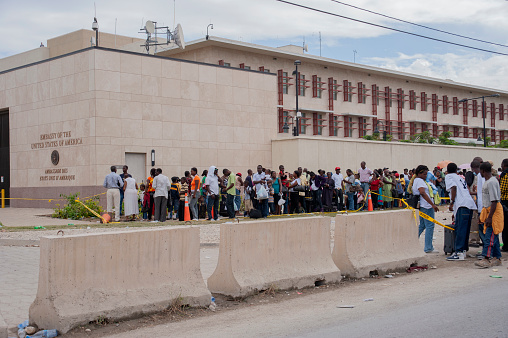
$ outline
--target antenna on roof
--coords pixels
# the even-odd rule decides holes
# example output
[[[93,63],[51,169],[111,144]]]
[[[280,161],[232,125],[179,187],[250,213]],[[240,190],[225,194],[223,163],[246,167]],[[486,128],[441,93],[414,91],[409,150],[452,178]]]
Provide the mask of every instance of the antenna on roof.
[[[168,45],[172,42],[182,49],[186,48],[184,39],[183,30],[180,24],[177,25],[175,29],[171,31],[168,26],[158,27],[155,21],[147,20],[145,25],[141,30],[140,28],[140,33],[145,33],[147,37],[145,42],[142,46],[146,48],[147,54],[150,54],[150,47],[155,46],[155,54],[157,51],[157,46],[162,45]],[[166,42],[159,42],[157,35],[161,29],[163,34],[166,34]],[[151,36],[154,35],[154,37]]]
[[[321,53],[321,33],[319,30],[319,39],[320,53],[320,58],[322,56]]]

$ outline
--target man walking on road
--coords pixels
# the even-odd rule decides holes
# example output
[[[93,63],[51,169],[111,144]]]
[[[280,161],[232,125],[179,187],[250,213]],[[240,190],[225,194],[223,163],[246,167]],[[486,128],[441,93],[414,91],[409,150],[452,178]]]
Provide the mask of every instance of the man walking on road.
[[[107,189],[107,213],[112,214],[114,209],[115,222],[120,222],[120,187],[123,187],[123,182],[120,176],[115,172],[117,171],[115,166],[110,166],[111,173],[106,176],[103,185]]]
[[[457,165],[454,163],[449,163],[447,166],[448,173],[445,177],[446,189],[450,195],[450,201],[449,210],[453,212],[455,223],[455,232],[456,236],[455,241],[455,251],[447,260],[455,261],[456,260],[464,260],[468,249],[470,228],[473,210],[476,210],[476,205],[470,194],[466,183],[464,179],[457,175]]]

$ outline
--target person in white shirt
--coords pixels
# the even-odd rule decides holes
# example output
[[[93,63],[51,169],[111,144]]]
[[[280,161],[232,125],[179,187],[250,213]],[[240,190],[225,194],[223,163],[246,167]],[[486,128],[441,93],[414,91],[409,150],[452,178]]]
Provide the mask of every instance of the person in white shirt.
[[[218,169],[214,166],[210,166],[208,173],[205,180],[205,189],[208,197],[207,212],[208,216],[208,220],[212,221],[218,219],[219,197],[220,193],[219,188],[219,178],[217,175]],[[213,218],[212,215],[212,208],[213,210]]]
[[[474,217],[478,218],[481,213],[482,207],[482,190],[485,179],[480,172],[480,166],[483,161],[480,157],[475,157],[471,163],[471,170],[476,176],[476,190],[471,193],[472,195],[476,195],[477,213]],[[482,243],[485,243],[485,236],[483,232],[483,224],[478,221],[478,234]],[[477,229],[473,229],[473,231],[475,230]],[[483,257],[478,257],[481,258]]]
[[[454,162],[447,165],[447,170],[448,174],[445,177],[446,189],[449,193],[450,197],[450,201],[449,210],[453,212],[455,223],[455,251],[447,260],[455,261],[458,260],[465,260],[467,250],[468,252],[469,236],[473,211],[477,209],[477,207],[470,194],[465,179],[457,174],[457,166]]]
[[[262,187],[268,191],[267,181],[267,177],[263,171],[263,167],[259,164],[257,167],[257,172],[254,174],[252,179],[256,189],[256,195],[258,195]],[[269,212],[268,205],[268,198],[263,198],[265,199],[258,199],[257,202],[257,207],[255,206],[257,209],[261,211],[262,215],[263,219],[264,218],[268,217]]]
[[[162,169],[157,167],[156,171],[156,175],[153,180],[152,186],[155,190],[154,195],[154,203],[155,207],[154,216],[154,222],[165,222],[167,215],[167,204],[168,192],[171,186],[169,179],[164,175],[162,175]]]
[[[416,177],[413,182],[412,189],[413,195],[420,195],[420,214],[423,213],[433,218],[435,214],[434,212],[439,210],[430,197],[429,191],[429,187],[425,181],[429,170],[427,166],[423,165],[419,165],[415,171]],[[420,216],[419,237],[425,229],[425,240],[424,251],[427,253],[438,253],[438,251],[434,249],[432,241],[433,239],[434,223]]]
[[[341,211],[344,209],[343,196],[342,183],[344,178],[340,171],[340,167],[335,167],[335,172],[332,176],[333,181],[334,179],[335,185],[335,189],[334,193],[335,193],[338,210]]]

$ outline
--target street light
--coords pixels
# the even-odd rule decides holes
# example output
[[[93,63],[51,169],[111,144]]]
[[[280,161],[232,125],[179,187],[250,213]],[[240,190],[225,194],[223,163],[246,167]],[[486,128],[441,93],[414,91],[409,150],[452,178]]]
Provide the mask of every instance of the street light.
[[[492,94],[490,95],[486,95],[469,99],[463,99],[458,102],[466,102],[469,100],[482,99],[482,109],[483,127],[483,135],[484,147],[487,147],[486,127],[486,121],[485,123],[486,117],[485,98],[494,97],[500,97],[500,94]],[[480,137],[477,139],[480,140]]]
[[[98,33],[99,26],[97,20],[95,16],[94,19],[94,20],[92,24],[92,28],[96,33],[96,46],[99,46]]]
[[[209,34],[208,32],[209,28],[212,29],[213,29],[213,25],[212,23],[207,26],[207,31],[206,40],[210,39],[209,38]]]
[[[299,136],[301,112],[299,110],[298,98],[299,96],[299,79],[298,66],[302,64],[300,60],[296,60],[295,59],[294,64],[296,66],[296,70],[293,72],[293,76],[294,74],[296,78],[296,126],[294,127],[293,136]]]
[[[379,134],[379,131],[378,126],[380,122],[383,126],[383,140],[386,141],[387,141],[387,137],[386,126],[381,120],[377,120],[375,127],[374,133],[377,134]]]

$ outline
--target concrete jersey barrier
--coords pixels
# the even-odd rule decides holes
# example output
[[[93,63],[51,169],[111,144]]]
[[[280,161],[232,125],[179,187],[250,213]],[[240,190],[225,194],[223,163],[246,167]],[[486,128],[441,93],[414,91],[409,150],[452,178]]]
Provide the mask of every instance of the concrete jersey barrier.
[[[285,289],[300,288],[314,286],[316,281],[322,281],[331,283],[340,281],[342,275],[331,258],[330,241],[330,219],[326,217],[306,217],[306,218],[244,222],[235,224],[221,224],[220,231],[220,237],[219,258],[217,268],[208,280],[208,287],[212,292],[235,297],[247,296],[268,288]]]
[[[372,213],[356,213],[345,215],[336,215],[335,223],[334,248],[332,254],[335,263],[344,275],[355,277],[368,277],[370,272],[376,270],[381,274],[387,271],[394,271],[409,267],[414,262],[425,262],[424,253],[418,239],[418,231],[413,214],[410,210],[396,210],[392,211],[383,211]]]
[[[199,228],[180,228],[173,228],[55,237],[42,237],[40,243],[40,265],[38,291],[36,297],[29,310],[30,323],[36,323],[40,328],[57,329],[60,333],[64,333],[77,326],[104,317],[114,320],[131,318],[163,310],[176,301],[193,306],[206,306],[210,304],[211,295],[205,285],[200,268],[200,249]]]

